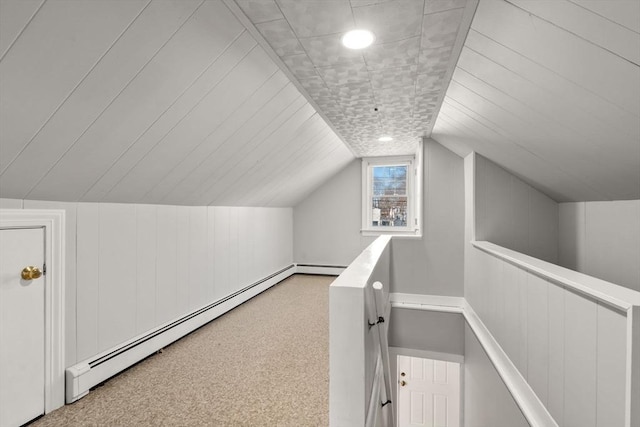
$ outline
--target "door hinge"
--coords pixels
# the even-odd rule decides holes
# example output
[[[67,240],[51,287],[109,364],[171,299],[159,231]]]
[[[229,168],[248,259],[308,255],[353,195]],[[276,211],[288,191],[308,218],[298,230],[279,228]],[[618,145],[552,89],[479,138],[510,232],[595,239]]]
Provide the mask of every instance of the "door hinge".
[[[46,275],[47,271],[46,264],[47,263],[43,264],[43,268],[42,271],[43,275]]]

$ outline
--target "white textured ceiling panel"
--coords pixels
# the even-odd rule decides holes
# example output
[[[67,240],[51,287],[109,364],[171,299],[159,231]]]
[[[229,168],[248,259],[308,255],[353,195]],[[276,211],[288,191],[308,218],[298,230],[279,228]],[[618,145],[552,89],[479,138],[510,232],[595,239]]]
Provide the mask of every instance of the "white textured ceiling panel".
[[[585,1],[481,0],[463,48],[432,134],[433,138],[463,156],[474,150],[491,159],[561,201],[639,199],[640,192],[640,1]]]
[[[414,153],[420,138],[429,135],[440,105],[475,6],[476,0],[406,0],[235,0],[250,21],[335,129],[357,156],[397,155]],[[342,35],[353,28],[366,28],[375,33],[375,44],[364,50],[356,51],[345,48],[340,41]],[[392,136],[394,141],[381,143],[378,139],[382,135]]]
[[[352,159],[353,155],[223,1],[181,0],[78,1],[74,0],[0,0],[0,197],[74,201],[144,202],[148,203],[291,206]]]

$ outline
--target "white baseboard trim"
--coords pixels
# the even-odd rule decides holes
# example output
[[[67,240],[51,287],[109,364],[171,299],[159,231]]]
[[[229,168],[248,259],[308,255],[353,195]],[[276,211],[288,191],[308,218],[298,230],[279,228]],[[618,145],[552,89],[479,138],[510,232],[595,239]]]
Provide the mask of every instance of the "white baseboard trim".
[[[296,264],[297,273],[300,274],[323,275],[336,276],[340,275],[346,268],[346,266],[327,265],[311,264]]]
[[[292,264],[271,275],[219,300],[143,334],[91,358],[81,362],[66,369],[66,403],[71,403],[88,394],[90,389],[193,331],[220,316],[292,275],[296,273],[296,266]]]

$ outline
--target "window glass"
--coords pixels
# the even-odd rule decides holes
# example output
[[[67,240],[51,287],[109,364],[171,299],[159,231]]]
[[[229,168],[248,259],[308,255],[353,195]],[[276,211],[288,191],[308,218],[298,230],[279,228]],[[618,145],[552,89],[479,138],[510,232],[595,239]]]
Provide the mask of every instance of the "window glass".
[[[371,195],[372,221],[370,225],[374,227],[382,226],[385,227],[393,226],[398,227],[406,227],[408,222],[407,207],[408,202],[407,195],[407,189],[408,185],[407,181],[408,169],[407,165],[384,165],[372,167],[372,188]]]

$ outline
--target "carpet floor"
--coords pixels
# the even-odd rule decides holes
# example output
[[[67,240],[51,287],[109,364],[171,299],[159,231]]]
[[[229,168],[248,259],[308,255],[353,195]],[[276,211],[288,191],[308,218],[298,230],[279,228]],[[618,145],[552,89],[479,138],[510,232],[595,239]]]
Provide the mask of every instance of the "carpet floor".
[[[62,426],[327,426],[329,415],[329,339],[328,294],[333,277],[294,275],[284,281],[104,383],[78,401],[50,413],[32,423],[32,427]]]

